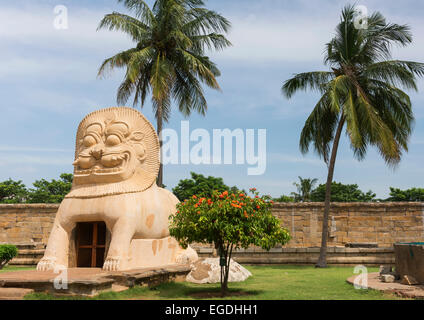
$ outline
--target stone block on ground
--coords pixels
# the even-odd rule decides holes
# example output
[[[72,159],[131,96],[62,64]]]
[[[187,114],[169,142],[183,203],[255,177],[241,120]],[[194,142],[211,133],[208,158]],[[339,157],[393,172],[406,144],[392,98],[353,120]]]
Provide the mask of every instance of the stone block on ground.
[[[205,259],[199,260],[191,264],[191,272],[186,276],[186,281],[199,284],[210,283],[220,283],[221,269],[219,262],[219,258],[207,258]],[[252,275],[248,270],[232,259],[231,259],[230,263],[230,267],[229,276],[228,282],[240,282],[245,280]]]
[[[391,283],[395,282],[395,276],[390,274],[384,274],[380,276],[381,281],[387,283]]]
[[[391,266],[387,266],[381,265],[379,271],[380,275],[389,274],[391,274],[392,270],[392,267]]]
[[[401,283],[407,285],[417,285],[420,283],[413,277],[408,275],[404,275],[402,278],[402,279]]]
[[[23,299],[25,295],[29,294],[34,292],[35,291],[31,289],[19,288],[6,288],[0,287],[0,300],[19,300]]]

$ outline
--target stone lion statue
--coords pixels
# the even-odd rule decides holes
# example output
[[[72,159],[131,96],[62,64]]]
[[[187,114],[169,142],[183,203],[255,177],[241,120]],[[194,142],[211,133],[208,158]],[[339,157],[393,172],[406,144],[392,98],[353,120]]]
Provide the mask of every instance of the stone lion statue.
[[[79,125],[76,138],[76,146],[74,168],[74,178],[72,188],[59,207],[43,259],[37,264],[37,269],[42,271],[54,269],[58,265],[68,267],[72,248],[72,235],[78,223],[100,221],[105,223],[110,238],[106,246],[103,269],[109,271],[127,270],[136,268],[158,266],[176,263],[190,263],[197,260],[197,254],[192,248],[182,249],[173,237],[169,236],[168,217],[175,213],[178,200],[172,193],[157,186],[156,181],[160,163],[160,150],[158,137],[151,123],[139,112],[132,108],[114,107],[93,112],[86,116]]]

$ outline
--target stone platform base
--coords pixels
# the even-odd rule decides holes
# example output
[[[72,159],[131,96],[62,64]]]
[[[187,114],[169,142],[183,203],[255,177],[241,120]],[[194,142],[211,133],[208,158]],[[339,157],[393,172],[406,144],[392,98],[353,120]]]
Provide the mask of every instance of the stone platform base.
[[[24,297],[26,295],[34,292],[35,291],[31,289],[13,288],[0,288],[0,300],[22,300]]]
[[[186,276],[190,271],[190,265],[171,265],[161,268],[147,268],[118,272],[106,272],[99,268],[72,268],[56,273],[52,271],[39,271],[33,270],[6,272],[0,274],[0,299],[2,296],[2,289],[7,300],[7,288],[20,289],[31,289],[35,292],[45,292],[57,295],[76,295],[93,296],[105,291],[121,291],[133,286],[138,285],[155,286],[162,283],[173,281],[184,281]]]
[[[262,265],[282,264],[301,265],[315,265],[319,258],[320,248],[316,247],[312,248],[291,248],[272,248],[269,252],[259,248],[240,249],[233,252],[232,258],[237,262],[243,265],[251,264]],[[327,264],[335,266],[349,266],[364,265],[369,266],[394,265],[395,261],[394,252],[392,247],[386,248],[357,248],[335,247],[328,247],[327,252]],[[213,252],[212,248],[201,248],[196,248],[198,251],[199,258],[205,258],[212,257]]]
[[[413,285],[415,286],[401,284],[400,282],[388,283],[381,282],[379,278],[379,273],[369,273],[368,276],[368,280],[367,289],[372,289],[382,291],[388,293],[393,293],[401,297],[406,298],[417,299],[424,300],[424,285]],[[355,280],[357,276],[353,276],[347,279],[348,283],[353,285]]]

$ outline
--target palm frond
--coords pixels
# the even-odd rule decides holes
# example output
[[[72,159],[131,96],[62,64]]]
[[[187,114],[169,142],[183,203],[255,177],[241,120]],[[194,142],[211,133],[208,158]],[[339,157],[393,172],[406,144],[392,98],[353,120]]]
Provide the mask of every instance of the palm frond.
[[[364,71],[364,77],[372,78],[384,81],[394,86],[403,86],[404,88],[417,90],[418,89],[416,84],[417,76],[420,77],[424,76],[424,63],[413,62],[411,61],[392,60],[388,61],[384,61],[372,64],[366,67]]]
[[[305,91],[309,89],[314,90],[322,91],[324,85],[334,78],[334,72],[317,71],[319,72],[310,72],[297,74],[292,78],[286,81],[282,87],[282,92],[287,98],[291,98],[297,91],[303,90]]]
[[[118,0],[118,2],[123,2],[124,5],[130,10],[135,12],[137,18],[143,23],[150,26],[154,22],[156,21],[155,15],[153,13],[146,2],[142,0]]]
[[[105,16],[101,21],[97,29],[98,30],[103,29],[107,29],[111,31],[115,30],[124,32],[131,36],[132,40],[138,42],[146,38],[146,37],[151,31],[149,26],[136,19],[124,14],[114,12]]]

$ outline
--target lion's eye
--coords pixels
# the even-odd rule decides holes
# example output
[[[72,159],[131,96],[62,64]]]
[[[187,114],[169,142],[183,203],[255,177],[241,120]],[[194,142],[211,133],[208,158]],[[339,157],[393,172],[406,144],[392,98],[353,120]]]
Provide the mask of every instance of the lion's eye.
[[[97,143],[96,139],[92,136],[86,136],[85,138],[84,136],[83,143],[85,147],[90,147],[96,144]]]
[[[116,135],[112,135],[114,134],[110,135],[109,135],[106,140],[106,144],[110,146],[114,146],[120,144],[121,142],[120,138]]]

